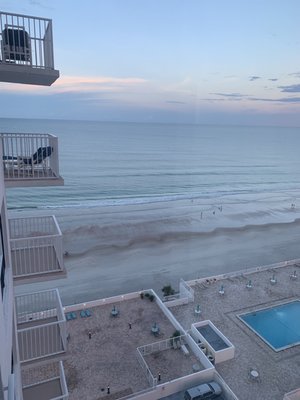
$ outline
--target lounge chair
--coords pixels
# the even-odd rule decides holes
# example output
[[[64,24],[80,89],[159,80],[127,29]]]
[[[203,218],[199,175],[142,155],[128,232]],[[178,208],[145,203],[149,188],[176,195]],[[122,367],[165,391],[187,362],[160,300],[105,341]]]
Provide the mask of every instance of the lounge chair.
[[[86,314],[85,310],[83,310],[80,312],[80,316],[83,318],[87,317],[86,316]]]
[[[19,166],[25,166],[29,165],[29,166],[41,164],[46,158],[51,156],[53,149],[51,146],[46,146],[44,147],[39,147],[35,153],[30,157],[26,157],[18,156],[20,157],[7,156],[3,156],[3,161],[7,163],[12,164],[14,167],[15,164]]]
[[[67,313],[66,316],[67,321],[69,321],[73,319],[71,313]]]
[[[22,160],[22,162],[26,165],[35,165],[39,164],[48,157],[50,157],[53,151],[53,149],[51,146],[48,146],[44,147],[39,147],[37,151],[31,156],[33,157],[24,157]]]
[[[70,314],[72,315],[72,319],[76,319],[77,317],[77,316],[76,312],[71,312]]]
[[[91,310],[86,309],[88,310],[85,310],[85,313],[87,317],[90,317],[92,315],[90,311]]]

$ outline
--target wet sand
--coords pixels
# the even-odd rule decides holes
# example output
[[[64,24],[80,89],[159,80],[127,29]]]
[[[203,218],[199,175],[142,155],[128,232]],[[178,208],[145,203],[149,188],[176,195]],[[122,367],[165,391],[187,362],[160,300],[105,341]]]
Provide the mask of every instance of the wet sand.
[[[17,293],[23,293],[57,287],[60,292],[63,304],[67,305],[153,287],[160,295],[162,286],[170,284],[177,289],[180,277],[186,280],[213,275],[299,258],[300,226],[298,209],[268,209],[265,204],[256,204],[252,211],[243,209],[243,205],[228,204],[220,210],[217,205],[207,206],[188,201],[141,205],[98,207],[86,209],[60,209],[13,213],[12,216],[46,215],[55,214],[64,236],[64,249],[68,254],[64,259],[68,278],[19,286],[15,289]]]

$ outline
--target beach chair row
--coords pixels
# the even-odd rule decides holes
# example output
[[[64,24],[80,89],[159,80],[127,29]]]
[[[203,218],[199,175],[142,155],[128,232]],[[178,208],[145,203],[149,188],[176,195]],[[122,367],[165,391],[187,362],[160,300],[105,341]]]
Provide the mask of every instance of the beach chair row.
[[[77,318],[77,313],[75,312],[68,312],[67,314],[66,312],[66,317],[67,321],[73,320]],[[81,310],[80,313],[80,317],[82,318],[91,317],[92,314],[91,314],[90,310],[86,309],[87,310]]]

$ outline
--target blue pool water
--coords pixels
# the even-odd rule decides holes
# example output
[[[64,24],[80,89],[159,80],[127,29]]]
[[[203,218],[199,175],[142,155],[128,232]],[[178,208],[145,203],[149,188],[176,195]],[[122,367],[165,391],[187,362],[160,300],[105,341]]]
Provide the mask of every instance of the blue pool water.
[[[257,311],[242,315],[239,316],[245,323],[269,345],[276,351],[282,350],[300,343],[300,301],[296,301],[270,308]]]

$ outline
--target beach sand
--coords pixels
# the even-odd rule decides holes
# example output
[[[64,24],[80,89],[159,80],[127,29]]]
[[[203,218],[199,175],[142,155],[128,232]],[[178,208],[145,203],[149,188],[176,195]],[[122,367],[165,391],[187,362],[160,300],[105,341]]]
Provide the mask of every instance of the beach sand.
[[[196,200],[183,200],[170,202],[85,208],[72,208],[13,212],[10,216],[17,217],[55,214],[64,236],[63,242],[64,250],[69,253],[64,258],[68,278],[17,286],[16,293],[18,294],[58,287],[64,306],[81,302],[149,288],[154,288],[160,295],[162,286],[170,284],[177,290],[180,277],[186,280],[225,273],[287,260],[300,258],[300,210],[291,208],[288,202],[285,208],[277,209],[274,204],[269,208],[265,202],[255,204],[252,209],[241,204],[206,205]]]

